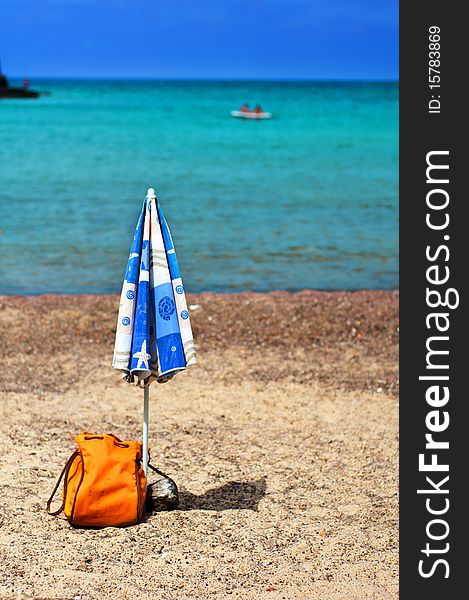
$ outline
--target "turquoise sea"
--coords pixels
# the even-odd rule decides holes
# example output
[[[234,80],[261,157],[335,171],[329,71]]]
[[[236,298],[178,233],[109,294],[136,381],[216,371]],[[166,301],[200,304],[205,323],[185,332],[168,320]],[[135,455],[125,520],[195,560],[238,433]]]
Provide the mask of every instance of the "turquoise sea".
[[[0,294],[75,293],[106,293],[120,290],[134,228],[147,187],[154,186],[172,231],[185,286],[191,292],[206,291],[396,288],[398,284],[398,89],[395,83],[119,81],[40,81],[31,81],[31,87],[52,92],[37,100],[0,100]],[[273,120],[258,122],[231,118],[229,112],[244,103],[259,104],[274,114]]]

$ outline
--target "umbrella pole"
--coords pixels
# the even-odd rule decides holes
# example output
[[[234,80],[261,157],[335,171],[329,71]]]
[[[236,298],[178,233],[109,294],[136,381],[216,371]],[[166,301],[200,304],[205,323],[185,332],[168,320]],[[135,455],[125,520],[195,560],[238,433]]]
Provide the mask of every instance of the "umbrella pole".
[[[149,411],[149,386],[144,386],[144,398],[143,421],[143,467],[146,478],[148,475],[148,433]]]

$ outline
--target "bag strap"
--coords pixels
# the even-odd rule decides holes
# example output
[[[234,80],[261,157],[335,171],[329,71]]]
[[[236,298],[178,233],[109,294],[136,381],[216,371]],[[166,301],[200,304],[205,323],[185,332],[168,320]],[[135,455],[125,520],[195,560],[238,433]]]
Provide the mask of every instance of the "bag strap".
[[[63,510],[65,506],[66,497],[68,481],[68,475],[73,462],[76,457],[80,455],[79,451],[77,449],[70,457],[64,467],[59,477],[52,493],[47,503],[47,511],[49,515],[54,516],[60,514]],[[64,483],[62,504],[58,510],[51,512],[50,507],[61,481],[65,475]]]
[[[153,464],[148,463],[148,467],[154,472],[163,477],[167,480],[171,482],[175,485],[176,485],[173,479],[152,465]]]
[[[148,463],[148,467],[154,472],[164,477],[168,477],[167,476],[155,467],[152,464]]]

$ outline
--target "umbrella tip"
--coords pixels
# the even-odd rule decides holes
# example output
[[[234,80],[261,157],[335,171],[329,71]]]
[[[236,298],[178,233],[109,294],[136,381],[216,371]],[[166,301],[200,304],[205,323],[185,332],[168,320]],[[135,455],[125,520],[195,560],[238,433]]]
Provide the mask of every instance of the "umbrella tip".
[[[155,192],[154,188],[148,188],[147,194],[148,198],[156,197],[155,196]]]

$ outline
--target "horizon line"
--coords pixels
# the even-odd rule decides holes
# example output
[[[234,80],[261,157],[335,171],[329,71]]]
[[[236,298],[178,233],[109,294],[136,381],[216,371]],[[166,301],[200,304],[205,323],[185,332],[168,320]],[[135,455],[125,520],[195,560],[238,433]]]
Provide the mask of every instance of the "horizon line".
[[[71,75],[7,75],[11,79],[33,79],[42,80],[95,81],[174,81],[197,82],[300,82],[323,83],[332,82],[355,83],[367,82],[368,83],[399,83],[399,78],[390,78],[384,77],[380,78],[366,77],[277,77],[189,77],[183,76],[179,77],[157,76],[93,76]]]

